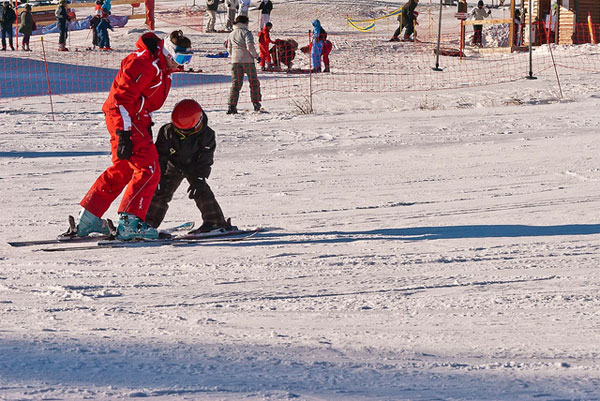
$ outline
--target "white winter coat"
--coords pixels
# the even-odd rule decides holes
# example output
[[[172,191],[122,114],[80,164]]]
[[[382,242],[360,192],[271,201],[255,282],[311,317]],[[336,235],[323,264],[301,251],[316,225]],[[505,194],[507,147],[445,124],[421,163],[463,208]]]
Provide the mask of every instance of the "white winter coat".
[[[234,25],[233,31],[229,34],[228,41],[228,49],[232,63],[254,63],[254,60],[259,56],[255,48],[254,39],[252,34],[248,29],[247,24],[238,23]]]
[[[474,20],[483,20],[488,17],[490,12],[487,9],[483,8],[476,7],[472,9],[471,13],[470,13]]]

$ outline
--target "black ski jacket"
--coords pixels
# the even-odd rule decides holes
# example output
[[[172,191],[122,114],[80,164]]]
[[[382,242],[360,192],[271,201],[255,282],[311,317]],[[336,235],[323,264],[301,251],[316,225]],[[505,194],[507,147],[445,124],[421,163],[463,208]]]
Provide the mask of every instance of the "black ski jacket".
[[[16,19],[16,15],[12,7],[8,6],[9,7],[1,7],[0,10],[0,24],[2,28],[2,29],[7,30],[12,29],[12,23],[13,25]]]
[[[160,129],[155,144],[158,152],[161,171],[165,172],[169,163],[181,170],[183,174],[186,178],[208,178],[210,174],[212,165],[214,161],[214,154],[216,147],[215,132],[208,125],[207,115],[203,112],[203,128],[197,133],[182,138],[174,129],[172,123],[165,124]]]
[[[263,10],[260,12],[263,14],[270,14],[273,8],[273,5],[271,1],[269,0],[266,2],[262,1],[258,7],[259,10]]]

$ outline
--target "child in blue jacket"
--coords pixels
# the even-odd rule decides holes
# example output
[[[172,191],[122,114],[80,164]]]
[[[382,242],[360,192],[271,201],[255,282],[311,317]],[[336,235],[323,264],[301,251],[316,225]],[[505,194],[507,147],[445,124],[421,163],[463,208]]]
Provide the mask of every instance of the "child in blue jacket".
[[[109,21],[107,13],[103,13],[101,20],[96,28],[98,35],[98,45],[101,50],[112,50],[110,47],[110,41],[109,37],[108,30],[114,31],[114,29],[111,25]]]

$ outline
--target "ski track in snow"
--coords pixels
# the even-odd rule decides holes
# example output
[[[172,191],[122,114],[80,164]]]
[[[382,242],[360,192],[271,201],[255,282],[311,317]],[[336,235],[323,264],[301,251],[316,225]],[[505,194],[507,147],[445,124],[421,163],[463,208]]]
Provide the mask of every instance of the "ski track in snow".
[[[11,99],[0,103],[0,195],[3,207],[0,222],[0,400],[87,399],[115,400],[124,398],[232,400],[600,400],[600,224],[597,211],[600,204],[597,128],[600,124],[597,73],[560,71],[564,99],[557,99],[553,70],[535,80],[434,93],[362,94],[359,98],[337,93],[318,93],[313,115],[298,115],[292,103],[264,102],[270,113],[227,116],[222,109],[206,109],[219,143],[210,183],[227,216],[242,228],[266,228],[251,240],[242,242],[46,253],[33,248],[10,248],[6,241],[49,238],[66,229],[68,215],[77,213],[79,200],[110,161],[108,138],[98,105],[58,96],[55,123],[48,117],[47,98]],[[201,219],[182,187],[175,195],[164,225]],[[371,1],[334,1],[329,11],[368,16]],[[320,2],[287,2],[299,19],[310,20]],[[169,120],[169,110],[161,110],[153,116],[159,125]],[[334,29],[337,20],[324,15],[325,26]],[[117,201],[105,216],[116,218]]]

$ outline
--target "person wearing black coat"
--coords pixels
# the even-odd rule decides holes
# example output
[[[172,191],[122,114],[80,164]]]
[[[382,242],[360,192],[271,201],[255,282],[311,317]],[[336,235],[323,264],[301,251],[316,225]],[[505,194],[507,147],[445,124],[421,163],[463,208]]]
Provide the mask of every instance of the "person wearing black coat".
[[[214,154],[216,147],[215,132],[208,125],[208,118],[198,103],[191,99],[184,99],[177,104],[172,113],[172,122],[164,125],[160,129],[155,143],[159,158],[161,173],[160,183],[157,188],[146,216],[146,222],[156,228],[161,224],[169,207],[169,203],[184,178],[189,182],[188,197],[195,202],[202,215],[203,225],[196,232],[207,232],[217,229],[231,229],[229,222],[225,220],[223,213],[210,187],[206,181],[210,174],[214,159]]]
[[[273,7],[272,1],[270,0],[262,0],[258,7],[259,10],[261,10],[261,14],[259,22],[260,26],[259,30],[262,30],[267,23],[270,22],[270,15],[272,11]]]
[[[415,14],[415,10],[418,4],[418,0],[409,0],[402,8],[402,10],[398,17],[399,22],[399,26],[394,33],[390,41],[400,41],[399,37],[402,31],[405,27],[404,40],[412,40],[410,38],[414,31],[414,27],[416,18]]]
[[[6,51],[6,36],[8,36],[10,49],[14,51],[13,40],[13,25],[16,20],[16,16],[15,12],[9,2],[5,1],[3,6],[0,12],[0,25],[1,31],[2,51]]]

